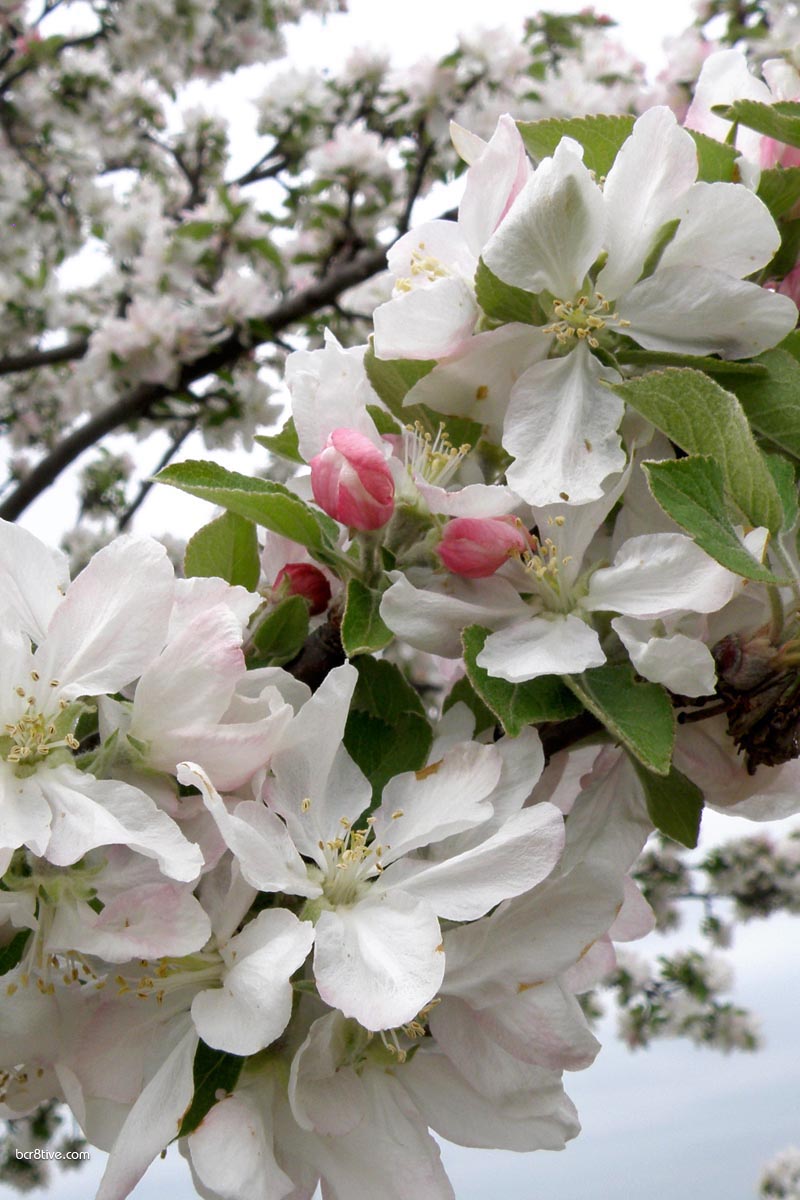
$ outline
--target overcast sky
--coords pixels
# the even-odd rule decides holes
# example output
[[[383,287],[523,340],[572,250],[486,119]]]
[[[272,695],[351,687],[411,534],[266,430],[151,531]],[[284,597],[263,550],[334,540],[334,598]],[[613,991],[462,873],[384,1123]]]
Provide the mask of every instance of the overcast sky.
[[[733,955],[737,976],[734,999],[760,1014],[766,1046],[760,1054],[724,1056],[678,1043],[662,1043],[650,1051],[631,1054],[614,1038],[612,1021],[605,1024],[601,1057],[590,1070],[569,1077],[567,1088],[581,1114],[584,1133],[561,1154],[519,1155],[444,1147],[444,1157],[459,1200],[715,1200],[752,1200],[762,1163],[790,1143],[800,1144],[798,1068],[800,1039],[796,1018],[800,979],[796,921],[783,917],[741,929]],[[350,15],[330,18],[324,26],[311,18],[289,36],[293,61],[334,69],[354,45],[370,43],[388,48],[399,62],[442,53],[451,45],[453,29],[520,23],[533,7],[524,0],[401,0],[350,0]],[[693,18],[690,0],[609,0],[601,8],[621,24],[619,36],[654,72],[659,68],[662,37],[680,33]],[[190,1200],[195,1196],[182,1160],[172,1151],[164,1162],[157,1162],[134,1193],[136,1200]],[[93,1151],[91,1163],[82,1171],[58,1174],[51,1191],[29,1193],[66,1200],[89,1200],[102,1171],[103,1155]],[[64,518],[52,493],[27,513],[24,523],[50,541],[57,541]],[[207,505],[171,492],[175,527],[193,530],[210,517]],[[706,834],[712,842],[754,831],[752,826],[709,815]],[[151,511],[153,532],[164,530],[162,493]],[[636,948],[655,956],[671,943],[653,937]],[[573,11],[580,4],[549,0],[550,11]],[[0,1200],[10,1200],[18,1194],[0,1185]],[[689,942],[690,932],[670,941]]]

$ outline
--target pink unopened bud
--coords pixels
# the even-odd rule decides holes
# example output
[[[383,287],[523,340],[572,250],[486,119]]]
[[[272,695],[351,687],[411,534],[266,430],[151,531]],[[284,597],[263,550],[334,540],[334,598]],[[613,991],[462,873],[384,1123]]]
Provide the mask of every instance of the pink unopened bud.
[[[345,525],[364,531],[375,530],[387,523],[394,510],[394,481],[390,470],[380,450],[364,435],[352,429],[338,428],[330,434],[325,448],[310,460],[313,497],[324,511]]]
[[[530,548],[530,537],[519,519],[508,515],[491,518],[455,518],[448,523],[444,530],[438,553],[444,564],[453,573],[469,578],[482,578],[494,574],[511,556],[521,553]]]
[[[800,262],[775,286],[775,290],[782,294],[790,297],[799,308],[800,306]]]
[[[306,599],[309,604],[310,615],[315,616],[325,611],[331,598],[331,588],[328,580],[320,569],[309,563],[287,563],[276,576],[273,586],[274,591],[283,590],[286,596],[299,595]]]

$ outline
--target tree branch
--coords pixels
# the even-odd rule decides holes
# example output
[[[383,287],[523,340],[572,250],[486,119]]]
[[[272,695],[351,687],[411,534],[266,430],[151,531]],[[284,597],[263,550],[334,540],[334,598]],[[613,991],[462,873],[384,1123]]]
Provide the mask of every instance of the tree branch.
[[[88,340],[83,338],[68,342],[61,346],[46,350],[33,350],[16,355],[9,355],[5,357],[0,357],[0,376],[8,375],[42,367],[76,360],[84,356],[88,347]]]
[[[72,431],[34,467],[0,506],[0,518],[13,521],[84,451],[115,429],[145,416],[155,402],[185,390],[193,383],[230,365],[254,348],[244,333],[236,332],[227,337],[202,356],[183,367],[176,385],[170,388],[162,384],[140,384]],[[384,267],[387,247],[377,247],[340,266],[323,279],[279,303],[261,319],[269,331],[254,344],[263,344],[290,326],[333,302],[342,292],[366,280]]]

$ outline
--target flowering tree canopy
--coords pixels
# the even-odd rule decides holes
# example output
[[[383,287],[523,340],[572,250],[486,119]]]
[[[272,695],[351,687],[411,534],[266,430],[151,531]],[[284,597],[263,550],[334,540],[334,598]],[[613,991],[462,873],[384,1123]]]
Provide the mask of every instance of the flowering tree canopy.
[[[590,1067],[600,1047],[591,1027],[598,986],[612,983],[630,1045],[673,1034],[727,1048],[757,1045],[749,1015],[719,997],[730,981],[719,957],[687,949],[651,968],[621,945],[678,921],[677,901],[701,898],[712,944],[730,940],[713,900],[728,897],[740,920],[798,906],[798,839],[747,838],[690,863],[705,807],[760,822],[800,812],[800,333],[800,82],[795,5],[754,4],[719,26],[726,4],[707,5],[654,88],[592,14],[531,19],[522,44],[498,31],[401,75],[365,52],[332,76],[275,71],[258,100],[261,147],[248,169],[232,173],[225,122],[202,110],[173,111],[188,82],[279,56],[281,26],[332,4],[97,2],[79,5],[85,30],[49,32],[58,4],[3,4],[0,93],[4,180],[2,406],[11,463],[1,520],[0,953],[0,1115],[11,1123],[66,1103],[89,1141],[110,1153],[98,1200],[124,1200],[156,1157],[177,1139],[203,1197],[323,1200],[445,1200],[453,1195],[432,1132],[465,1146],[557,1150],[580,1131],[563,1073]],[[106,435],[162,433],[157,481],[216,506],[175,565],[162,542],[124,532],[152,482],[127,495],[128,466]],[[59,551],[12,521],[73,462],[94,446],[82,475],[82,526]],[[262,426],[271,469],[233,470],[212,458],[171,461],[197,431],[212,451]],[[457,209],[416,221],[417,198],[459,174]],[[789,1157],[762,1186],[791,1187]]]

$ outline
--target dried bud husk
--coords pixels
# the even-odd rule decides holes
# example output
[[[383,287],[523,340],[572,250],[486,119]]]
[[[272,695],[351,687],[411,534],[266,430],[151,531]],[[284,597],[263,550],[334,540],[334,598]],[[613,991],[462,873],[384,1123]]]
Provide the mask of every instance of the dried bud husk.
[[[759,765],[776,766],[800,756],[800,673],[794,663],[787,665],[786,646],[777,648],[763,635],[750,638],[735,634],[722,639],[712,650],[718,673],[717,695],[724,701],[728,719],[728,731],[739,749],[744,752],[748,773],[754,774]]]

